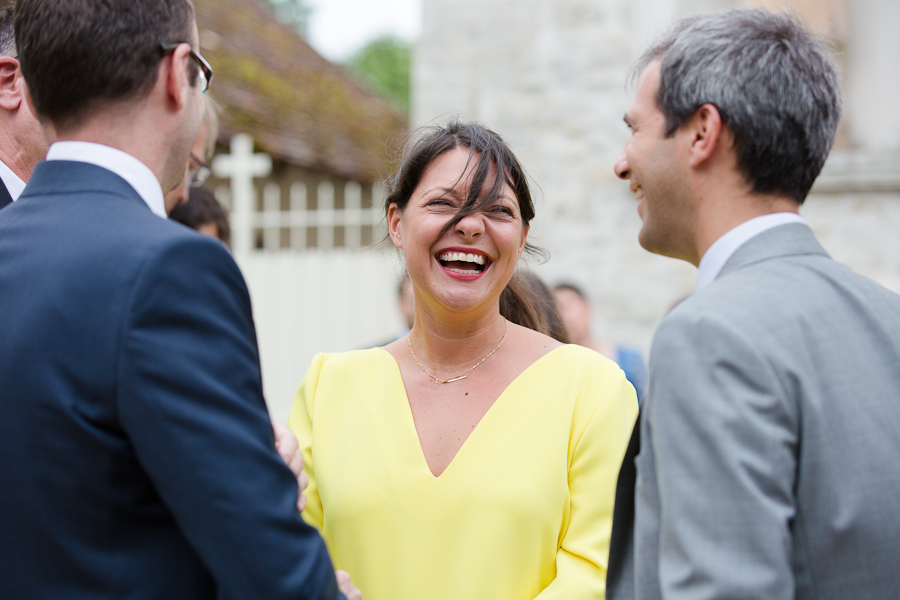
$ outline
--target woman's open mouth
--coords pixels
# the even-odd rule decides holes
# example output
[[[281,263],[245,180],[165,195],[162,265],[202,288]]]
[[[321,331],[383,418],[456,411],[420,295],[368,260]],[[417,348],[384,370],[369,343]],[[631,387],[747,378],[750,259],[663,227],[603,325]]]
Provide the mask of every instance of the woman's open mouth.
[[[489,265],[489,260],[485,255],[478,253],[469,253],[450,251],[445,251],[438,256],[439,263],[447,270],[464,275],[472,275],[482,273]]]

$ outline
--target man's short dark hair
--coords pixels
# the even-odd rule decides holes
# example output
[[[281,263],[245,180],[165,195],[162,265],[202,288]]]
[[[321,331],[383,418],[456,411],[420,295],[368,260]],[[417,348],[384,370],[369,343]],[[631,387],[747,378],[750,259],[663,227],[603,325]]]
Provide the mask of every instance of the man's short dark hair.
[[[713,104],[734,136],[739,167],[755,192],[787,195],[802,204],[820,172],[831,148],[840,118],[841,102],[838,74],[823,45],[793,17],[759,10],[745,10],[686,19],[642,56],[633,73],[638,76],[651,61],[659,60],[661,79],[656,103],[666,119],[667,135],[671,135],[694,115],[703,104]]]
[[[18,0],[15,18],[15,38],[18,42],[19,60],[39,118],[49,120],[58,129],[64,130],[79,126],[97,108],[107,103],[145,97],[155,84],[159,65],[164,55],[160,45],[190,41],[194,14],[192,0]],[[190,60],[190,80],[193,85],[199,72],[197,65]]]
[[[169,218],[195,230],[206,224],[211,223],[216,225],[219,239],[228,245],[230,241],[230,227],[227,214],[222,206],[215,197],[213,191],[206,187],[191,188],[188,201],[178,205],[171,211]]]

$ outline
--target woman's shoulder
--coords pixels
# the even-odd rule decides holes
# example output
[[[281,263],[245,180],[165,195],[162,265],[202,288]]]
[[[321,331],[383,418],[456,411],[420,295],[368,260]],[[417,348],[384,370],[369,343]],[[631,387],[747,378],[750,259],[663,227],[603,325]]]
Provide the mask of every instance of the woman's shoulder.
[[[395,362],[392,356],[381,347],[332,353],[319,353],[312,361],[311,370],[316,370],[320,376],[340,376],[344,374],[349,374],[356,378],[370,371],[381,371],[392,366]]]
[[[516,347],[520,362],[530,365],[529,369],[550,374],[564,374],[571,376],[579,372],[586,374],[592,373],[612,377],[620,370],[617,364],[594,350],[574,344],[566,344],[539,332],[516,325],[515,340],[511,340]]]
[[[568,376],[575,376],[579,374],[594,379],[607,380],[615,377],[622,371],[618,364],[595,350],[575,344],[562,344],[546,354],[545,368],[559,373],[564,373]]]
[[[313,359],[299,388],[295,401],[306,404],[311,415],[314,404],[325,398],[330,401],[356,397],[363,393],[390,389],[399,372],[393,357],[381,348],[373,348],[337,353],[319,353]]]

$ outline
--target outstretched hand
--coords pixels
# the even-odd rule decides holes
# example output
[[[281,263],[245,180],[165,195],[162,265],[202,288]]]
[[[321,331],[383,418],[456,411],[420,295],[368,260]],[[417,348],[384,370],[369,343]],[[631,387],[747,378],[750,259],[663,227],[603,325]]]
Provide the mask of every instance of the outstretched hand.
[[[304,464],[305,464],[299,449],[299,444],[296,437],[285,424],[277,422],[273,422],[276,449],[289,468],[297,479],[298,483],[298,493],[297,508],[301,513],[305,508],[307,499],[303,491],[308,486],[309,482],[308,476],[303,472]]]

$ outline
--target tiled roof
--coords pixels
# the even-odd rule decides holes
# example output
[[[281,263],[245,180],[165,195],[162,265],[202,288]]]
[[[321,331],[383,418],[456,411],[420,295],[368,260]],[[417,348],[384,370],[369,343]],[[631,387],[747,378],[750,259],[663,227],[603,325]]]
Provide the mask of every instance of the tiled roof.
[[[229,139],[233,133],[244,132],[252,135],[259,147],[274,156],[305,167],[327,171],[361,181],[384,178],[390,158],[406,130],[405,119],[382,99],[355,81],[345,70],[322,57],[291,29],[277,20],[268,7],[258,0],[194,0],[202,53],[212,65],[215,75],[210,94],[222,107],[220,140]]]

